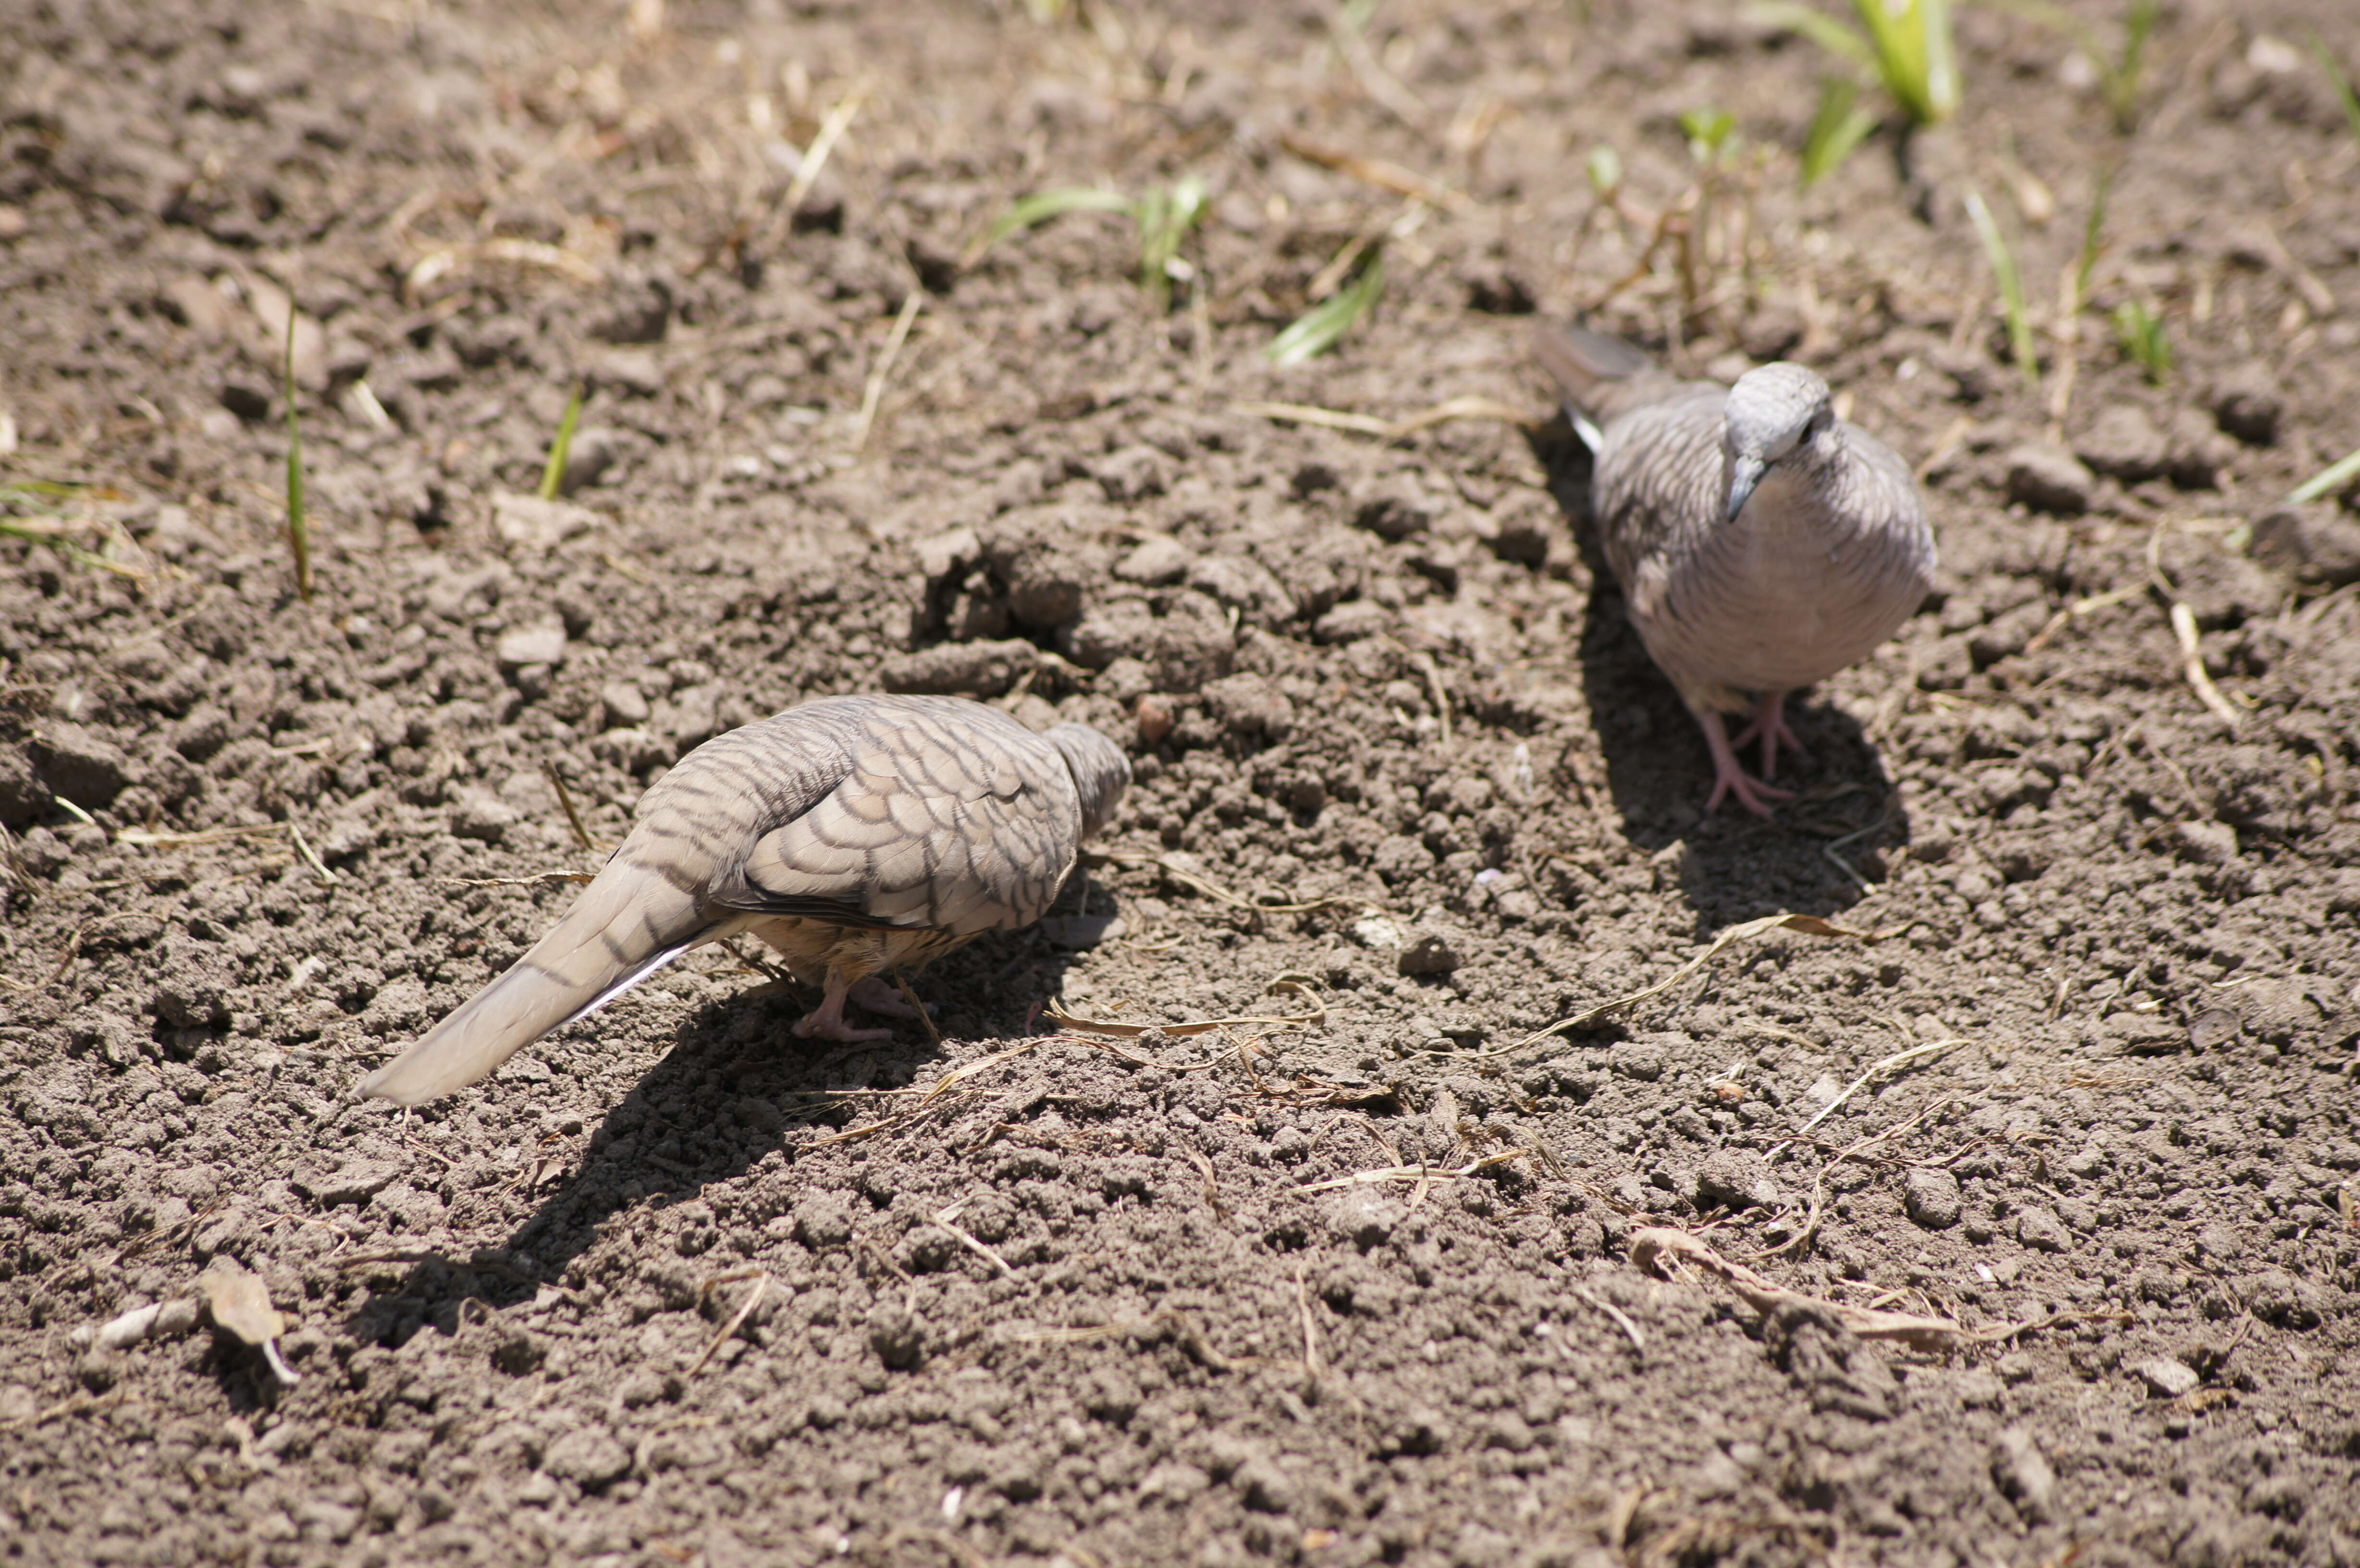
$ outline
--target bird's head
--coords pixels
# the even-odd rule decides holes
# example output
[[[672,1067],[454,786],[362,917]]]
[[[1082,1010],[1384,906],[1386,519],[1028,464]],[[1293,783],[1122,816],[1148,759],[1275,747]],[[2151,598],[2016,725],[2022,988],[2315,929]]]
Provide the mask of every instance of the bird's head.
[[[1725,402],[1723,442],[1729,480],[1724,517],[1734,522],[1758,484],[1774,466],[1822,458],[1826,448],[1841,441],[1828,386],[1819,375],[1800,365],[1782,361],[1757,367],[1736,380]]]
[[[1063,756],[1076,787],[1084,819],[1084,838],[1094,837],[1113,815],[1131,780],[1130,761],[1117,745],[1096,728],[1078,724],[1063,724],[1048,731],[1045,737]]]

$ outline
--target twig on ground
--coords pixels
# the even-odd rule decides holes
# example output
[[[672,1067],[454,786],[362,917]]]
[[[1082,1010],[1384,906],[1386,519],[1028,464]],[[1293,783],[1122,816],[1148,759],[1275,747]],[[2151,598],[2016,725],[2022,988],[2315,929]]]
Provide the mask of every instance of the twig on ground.
[[[519,877],[496,877],[475,878],[447,877],[442,879],[445,886],[477,887],[535,887],[557,883],[589,883],[595,879],[595,874],[576,871],[550,871]]]
[[[2000,1343],[2025,1334],[2047,1328],[2065,1327],[2085,1323],[2122,1324],[2136,1321],[2133,1313],[2121,1312],[2074,1311],[2057,1313],[2046,1318],[2020,1320],[2010,1323],[1987,1326],[1966,1332],[1965,1338],[1973,1344]]]
[[[1395,422],[1375,417],[1299,404],[1248,400],[1232,405],[1232,410],[1242,415],[1257,416],[1288,422],[1381,436],[1391,436]]]
[[[553,764],[544,762],[541,767],[542,774],[552,789],[578,847],[586,853],[597,853],[599,847],[591,838],[564,783]]]
[[[1206,1338],[1201,1326],[1191,1314],[1176,1309],[1164,1309],[1146,1317],[1065,1328],[1018,1330],[1006,1333],[1005,1338],[1018,1344],[1078,1344],[1121,1334],[1146,1336],[1158,1328],[1168,1328],[1183,1349],[1209,1370],[1224,1373],[1241,1364],[1216,1351]]]
[[[128,830],[116,834],[116,842],[136,846],[167,848],[193,846],[230,841],[239,837],[267,835],[283,833],[289,824],[285,822],[266,823],[224,827],[186,833],[159,833],[144,830]]]
[[[1480,395],[1463,395],[1396,420],[1302,404],[1248,400],[1230,405],[1234,412],[1282,421],[1338,430],[1393,440],[1455,419],[1493,419],[1526,428],[1536,424],[1528,409]]]
[[[1440,208],[1455,210],[1468,205],[1468,198],[1462,193],[1429,180],[1413,171],[1383,160],[1366,158],[1288,131],[1280,133],[1280,146],[1295,156],[1375,187]]]
[[[1205,1071],[1216,1066],[1233,1053],[1221,1051],[1199,1062],[1174,1062],[1138,1055],[1122,1050],[1108,1040],[1078,1035],[1053,1037],[1095,1047],[1135,1066],[1153,1066],[1173,1073],[1186,1073]],[[1132,1026],[1105,1026],[1110,1028],[1129,1028]],[[1135,1036],[1120,1036],[1116,1038],[1135,1038]]]
[[[84,1413],[118,1401],[127,1391],[126,1388],[119,1388],[104,1395],[79,1394],[34,1412],[0,1424],[0,1432],[15,1432],[32,1429],[60,1417]]]
[[[2174,599],[2170,610],[2171,626],[2182,653],[2184,676],[2202,704],[2234,728],[2241,717],[2222,694],[2205,670],[2194,615],[2184,601]]]
[[[1135,1038],[1155,1029],[1168,1036],[1178,1037],[1207,1033],[1232,1027],[1264,1026],[1274,1028],[1304,1028],[1325,1018],[1325,1009],[1299,1017],[1242,1017],[1168,1024],[1135,1024],[1091,1019],[1070,1014],[1054,1000],[1043,1010],[1043,1016],[1062,1028],[1118,1038]]]
[[[897,971],[892,977],[893,982],[924,1031],[931,1045],[939,1047],[942,1038],[930,1013],[917,996],[904,975]]]
[[[1786,1139],[1775,1146],[1769,1152],[1774,1154],[1803,1138],[1842,1105],[1852,1094],[1881,1074],[1933,1056],[1969,1042],[1965,1037],[1952,1037],[1908,1048],[1875,1062]]]
[[[753,1286],[733,1315],[688,1370],[688,1377],[694,1377],[717,1351],[737,1333],[775,1281],[767,1270],[758,1270],[755,1275]]]
[[[1299,1265],[1295,1273],[1295,1292],[1304,1345],[1304,1359],[1306,1374],[1315,1380],[1323,1375],[1324,1367],[1319,1351],[1305,1273]]]
[[[1765,1317],[1785,1304],[1801,1304],[1830,1313],[1862,1338],[1896,1340],[1928,1351],[1952,1349],[1970,1335],[1959,1324],[1945,1320],[1866,1309],[1808,1295],[1779,1285],[1745,1266],[1725,1258],[1706,1244],[1687,1233],[1665,1227],[1646,1227],[1633,1233],[1628,1252],[1632,1264],[1644,1270],[1663,1276],[1667,1259],[1689,1262],[1728,1283],[1746,1304]]]
[[[1437,738],[1441,748],[1448,753],[1453,746],[1453,734],[1449,699],[1437,666],[1431,656],[1420,653],[1414,661],[1426,681],[1437,716]]]
[[[938,1212],[934,1217],[934,1223],[950,1234],[970,1250],[994,1265],[1003,1276],[1012,1277],[1015,1271],[1001,1255],[954,1222],[970,1200],[962,1199]]]
[[[1199,1170],[1203,1177],[1205,1197],[1219,1219],[1225,1223],[1229,1219],[1229,1212],[1220,1196],[1217,1179],[1210,1160],[1203,1152],[1191,1145],[1181,1144],[1181,1150]]]
[[[1906,1120],[1861,1139],[1831,1156],[1815,1171],[1811,1200],[1804,1226],[1786,1241],[1756,1256],[1755,1261],[1762,1261],[1789,1254],[1798,1254],[1813,1240],[1824,1216],[1826,1179],[1830,1171],[1847,1160],[1862,1157],[1871,1146],[1895,1137],[1913,1127],[1950,1101],[1946,1100],[1926,1107]],[[1796,1140],[1778,1146],[1781,1149]]]
[[[1415,1181],[1423,1184],[1434,1180],[1453,1180],[1471,1177],[1489,1168],[1534,1154],[1532,1148],[1518,1147],[1476,1160],[1461,1168],[1436,1171],[1423,1164],[1360,1171],[1299,1187],[1297,1191],[1308,1193],[1360,1184],[1371,1184],[1397,1181]]]
[[[299,825],[290,820],[286,824],[290,840],[297,853],[317,876],[322,884],[332,885],[339,880],[337,875],[326,866],[306,840]]]
[[[908,336],[916,314],[924,303],[925,290],[913,282],[869,377],[849,450],[855,458],[862,452],[872,429],[888,377]]]
[[[54,970],[49,977],[49,983],[53,984],[64,976],[88,940],[110,925],[120,920],[144,919],[156,920],[160,925],[167,923],[162,916],[147,911],[118,911],[85,921],[69,936]]]
[[[781,209],[781,220],[790,224],[819,179],[834,148],[863,105],[864,96],[856,91],[834,105],[821,122],[811,141],[802,154],[798,169],[783,198]]]
[[[1612,1320],[1629,1338],[1639,1354],[1645,1355],[1645,1345],[1643,1334],[1634,1321],[1620,1309],[1584,1285],[1575,1282],[1568,1287],[1570,1292]]]
[[[983,1057],[945,1074],[926,1086],[914,1107],[899,1115],[862,1126],[847,1128],[815,1141],[814,1148],[858,1141],[912,1124],[928,1112],[936,1099],[954,1089],[966,1079],[1025,1054],[1058,1038],[1054,1036],[1043,1036],[1004,1051]]]
[[[1899,934],[1899,931],[1875,933],[1854,931],[1809,915],[1778,914],[1726,929],[1702,952],[1661,982],[1594,1007],[1535,1033],[1492,1055],[1512,1054],[1573,1029],[1583,1028],[1671,990],[1698,972],[1730,944],[1784,928],[1824,937],[1852,938],[1874,944]]]
[[[1149,854],[1108,851],[1085,854],[1084,864],[1093,867],[1105,865],[1153,866],[1176,882],[1232,907],[1262,914],[1287,914],[1311,912],[1337,907],[1359,907],[1374,909],[1383,907],[1362,898],[1335,897],[1286,904],[1258,904],[1243,898],[1165,856]]]

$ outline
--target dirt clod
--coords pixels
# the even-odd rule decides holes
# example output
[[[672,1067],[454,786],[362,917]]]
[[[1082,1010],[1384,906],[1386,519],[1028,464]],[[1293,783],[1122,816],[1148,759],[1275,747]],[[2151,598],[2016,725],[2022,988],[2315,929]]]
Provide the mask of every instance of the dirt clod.
[[[1910,1220],[1930,1230],[1945,1230],[1957,1224],[1961,1212],[1961,1194],[1958,1179],[1949,1171],[1919,1169],[1907,1171],[1904,1181],[1904,1204]]]

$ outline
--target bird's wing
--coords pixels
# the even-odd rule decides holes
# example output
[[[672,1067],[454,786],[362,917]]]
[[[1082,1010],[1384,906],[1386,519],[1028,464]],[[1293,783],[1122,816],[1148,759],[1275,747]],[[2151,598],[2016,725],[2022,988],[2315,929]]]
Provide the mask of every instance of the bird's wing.
[[[963,934],[1027,924],[1045,912],[1078,854],[1082,814],[1071,775],[1054,747],[998,710],[953,699],[877,700],[862,716],[849,771],[805,812],[763,832],[715,901],[745,913],[803,916],[854,926],[935,928]]]

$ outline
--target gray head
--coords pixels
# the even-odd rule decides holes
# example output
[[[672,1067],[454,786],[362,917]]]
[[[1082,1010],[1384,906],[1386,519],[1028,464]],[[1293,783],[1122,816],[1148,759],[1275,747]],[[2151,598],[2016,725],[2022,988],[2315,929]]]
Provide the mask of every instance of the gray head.
[[[1730,481],[1724,517],[1733,522],[1761,479],[1775,464],[1813,459],[1827,441],[1839,441],[1829,387],[1819,375],[1797,364],[1779,362],[1760,366],[1741,376],[1732,387],[1725,401],[1723,442]]]
[[[1131,771],[1126,756],[1115,743],[1097,729],[1079,724],[1062,724],[1046,732],[1045,738],[1061,753],[1076,783],[1083,813],[1085,839],[1095,836],[1111,818],[1131,782]]]

